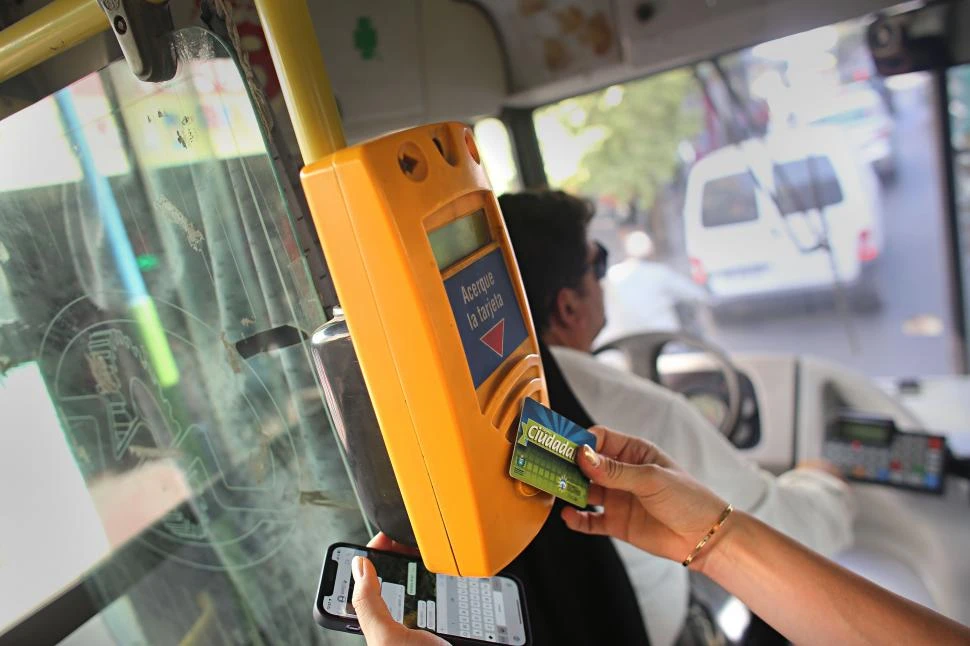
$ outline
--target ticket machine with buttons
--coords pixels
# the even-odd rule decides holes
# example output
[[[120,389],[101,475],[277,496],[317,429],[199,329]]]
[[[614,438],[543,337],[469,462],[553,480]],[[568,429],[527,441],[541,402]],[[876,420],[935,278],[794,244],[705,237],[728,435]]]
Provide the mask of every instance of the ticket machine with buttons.
[[[946,463],[946,445],[944,436],[899,431],[891,419],[868,416],[856,413],[843,413],[833,424],[824,443],[823,454],[826,459],[839,467],[847,479],[880,484],[928,493],[943,494]]]

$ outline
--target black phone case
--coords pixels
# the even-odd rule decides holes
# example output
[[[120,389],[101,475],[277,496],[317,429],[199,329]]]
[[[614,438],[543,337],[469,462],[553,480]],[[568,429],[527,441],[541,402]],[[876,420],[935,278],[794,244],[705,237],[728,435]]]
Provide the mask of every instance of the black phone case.
[[[332,577],[328,577],[328,566],[333,562],[331,558],[333,551],[339,547],[345,547],[365,551],[384,554],[407,560],[418,560],[398,553],[375,549],[350,543],[340,542],[333,544],[328,548],[321,571],[318,587],[313,606],[313,617],[317,624],[324,628],[361,635],[359,623],[353,618],[336,616],[328,613],[321,608],[322,601],[327,592],[331,590],[336,576],[336,566],[332,567],[333,573]],[[526,637],[526,643],[522,646],[530,646],[532,642],[531,629],[522,581],[518,577],[511,574],[499,573],[498,576],[510,579],[516,584],[519,592],[519,604],[522,614]],[[466,644],[470,645],[491,644],[486,641],[445,634],[434,631],[427,631],[453,644]]]

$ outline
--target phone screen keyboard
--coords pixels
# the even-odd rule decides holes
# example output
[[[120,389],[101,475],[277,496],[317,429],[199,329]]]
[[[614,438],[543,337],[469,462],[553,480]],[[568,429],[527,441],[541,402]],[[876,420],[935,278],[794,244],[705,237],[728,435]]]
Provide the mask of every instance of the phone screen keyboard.
[[[438,619],[439,623],[438,628],[439,632],[496,643],[509,643],[509,637],[503,596],[501,579],[495,578],[478,579],[474,578],[439,576],[439,586],[444,586],[444,590],[439,590]],[[447,599],[446,607],[442,609],[441,598]]]

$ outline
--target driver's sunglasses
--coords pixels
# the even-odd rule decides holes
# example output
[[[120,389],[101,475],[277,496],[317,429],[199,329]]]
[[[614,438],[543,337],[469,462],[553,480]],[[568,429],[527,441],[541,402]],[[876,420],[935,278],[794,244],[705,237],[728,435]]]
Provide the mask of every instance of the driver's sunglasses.
[[[607,273],[608,251],[604,245],[598,241],[594,241],[596,251],[590,266],[593,270],[596,280],[603,280]]]

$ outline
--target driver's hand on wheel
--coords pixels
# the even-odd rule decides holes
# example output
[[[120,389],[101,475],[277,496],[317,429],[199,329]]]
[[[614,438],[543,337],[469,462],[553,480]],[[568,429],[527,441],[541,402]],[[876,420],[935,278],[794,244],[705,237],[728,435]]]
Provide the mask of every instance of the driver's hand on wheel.
[[[394,620],[381,595],[381,586],[375,569],[370,560],[356,555],[352,560],[351,567],[355,585],[352,602],[362,632],[369,646],[448,646],[448,642],[427,631],[409,629]],[[368,547],[416,556],[418,551],[393,541],[381,532],[368,543]]]
[[[839,468],[835,464],[823,459],[807,459],[801,461],[796,465],[796,469],[809,469],[827,473],[842,480],[845,480],[845,476]]]
[[[664,453],[650,442],[618,433],[602,427],[595,427],[589,430],[597,439],[597,453],[584,446],[577,461],[584,474],[592,481],[589,492],[589,504],[602,507],[603,511],[583,511],[567,506],[562,513],[563,519],[571,529],[585,533],[608,535],[628,542],[652,554],[677,561],[683,560],[717,520],[726,506],[725,502],[682,470]]]

